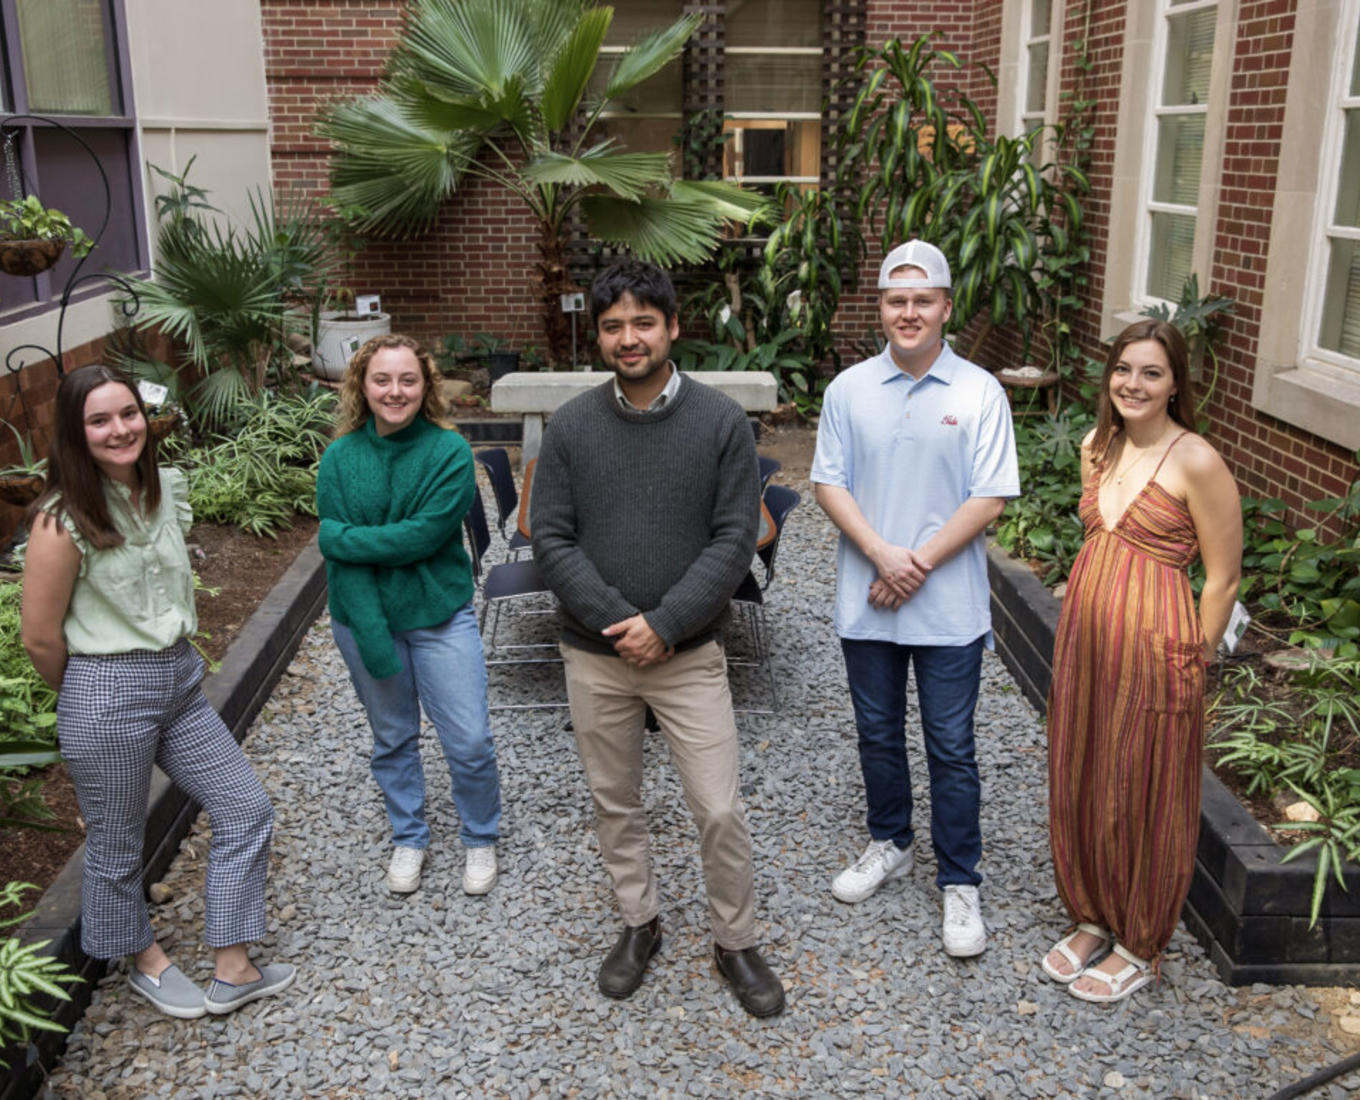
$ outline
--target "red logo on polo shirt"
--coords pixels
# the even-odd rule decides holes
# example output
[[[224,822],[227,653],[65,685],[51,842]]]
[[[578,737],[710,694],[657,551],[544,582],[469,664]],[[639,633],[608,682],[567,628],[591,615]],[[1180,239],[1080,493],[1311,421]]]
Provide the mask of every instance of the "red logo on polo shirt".
[[[941,423],[945,425],[957,426],[958,422],[956,417],[947,413],[946,415],[942,417]]]

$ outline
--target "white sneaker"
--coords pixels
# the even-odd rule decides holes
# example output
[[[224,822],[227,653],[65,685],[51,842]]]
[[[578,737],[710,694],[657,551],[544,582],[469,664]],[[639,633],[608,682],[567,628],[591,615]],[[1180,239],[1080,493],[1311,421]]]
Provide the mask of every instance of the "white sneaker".
[[[982,953],[986,945],[986,933],[980,910],[979,891],[976,886],[964,885],[946,885],[943,889],[943,915],[942,934],[945,953],[953,957],[972,957]]]
[[[912,848],[899,849],[892,839],[879,841],[872,840],[863,853],[854,863],[835,876],[832,883],[832,895],[842,902],[857,903],[870,897],[884,882],[910,873],[914,860]]]
[[[388,869],[386,883],[389,890],[397,894],[408,894],[414,892],[419,886],[422,869],[426,858],[426,850],[402,846],[397,846],[394,851]]]
[[[491,890],[497,879],[497,861],[494,845],[467,848],[465,868],[462,884],[465,893],[471,895],[483,895]]]

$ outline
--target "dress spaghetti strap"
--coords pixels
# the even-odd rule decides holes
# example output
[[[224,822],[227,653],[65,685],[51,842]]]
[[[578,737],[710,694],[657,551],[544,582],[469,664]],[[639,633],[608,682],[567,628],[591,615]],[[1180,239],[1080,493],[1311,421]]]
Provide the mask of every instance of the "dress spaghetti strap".
[[[1148,479],[1149,483],[1155,482],[1158,474],[1167,457],[1176,444],[1190,432],[1187,430],[1180,433],[1165,450],[1152,474]]]

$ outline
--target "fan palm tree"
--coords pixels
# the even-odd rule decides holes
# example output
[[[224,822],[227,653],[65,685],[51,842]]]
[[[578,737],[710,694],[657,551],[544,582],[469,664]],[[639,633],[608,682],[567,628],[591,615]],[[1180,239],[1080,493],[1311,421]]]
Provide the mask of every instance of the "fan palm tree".
[[[568,332],[558,296],[570,288],[566,265],[569,217],[579,209],[590,235],[660,263],[699,262],[712,252],[726,220],[749,221],[764,206],[761,197],[722,182],[675,179],[668,154],[628,152],[612,140],[593,140],[591,134],[607,106],[675,60],[701,18],[693,14],[643,38],[620,57],[599,95],[590,90],[614,10],[581,0],[413,0],[378,94],[333,105],[318,119],[317,132],[332,143],[331,192],[336,207],[355,230],[372,235],[406,235],[426,229],[466,177],[481,177],[509,190],[526,204],[539,226],[538,285],[550,349],[556,362],[567,358]]]

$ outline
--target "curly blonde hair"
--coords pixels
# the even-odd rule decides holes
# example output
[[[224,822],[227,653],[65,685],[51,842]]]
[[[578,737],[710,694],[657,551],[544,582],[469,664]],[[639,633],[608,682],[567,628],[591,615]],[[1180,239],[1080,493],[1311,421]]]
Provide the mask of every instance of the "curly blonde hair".
[[[448,418],[449,409],[439,386],[442,377],[430,352],[414,338],[397,333],[372,338],[359,349],[351,359],[341,383],[336,419],[335,435],[339,437],[361,428],[372,414],[363,391],[367,368],[373,356],[382,349],[405,348],[412,351],[421,367],[425,389],[421,413],[429,420],[442,427],[451,428]]]

